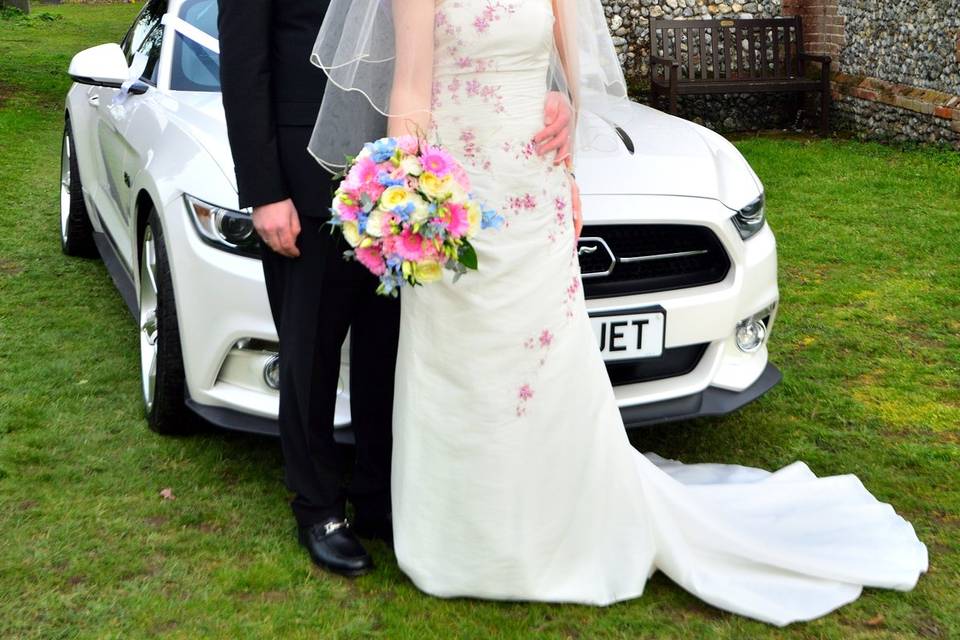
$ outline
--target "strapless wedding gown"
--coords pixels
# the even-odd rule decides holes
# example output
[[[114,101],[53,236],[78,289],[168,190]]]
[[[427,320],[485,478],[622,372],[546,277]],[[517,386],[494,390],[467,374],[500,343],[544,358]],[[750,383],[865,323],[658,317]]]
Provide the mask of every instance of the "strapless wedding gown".
[[[853,475],[818,478],[800,461],[774,473],[732,465],[685,465],[638,453],[629,442],[586,311],[575,250],[568,177],[534,153],[531,138],[542,126],[553,18],[550,0],[441,0],[436,9],[434,109],[434,136],[464,162],[478,197],[506,217],[504,228],[482,232],[476,243],[480,268],[453,283],[451,279],[403,291],[394,427],[393,500],[396,557],[401,568],[421,590],[436,596],[606,604],[640,596],[648,577],[658,569],[688,591],[714,606],[778,625],[815,618],[857,598],[863,586],[910,590],[927,566],[927,552],[910,525],[889,506],[876,500]]]

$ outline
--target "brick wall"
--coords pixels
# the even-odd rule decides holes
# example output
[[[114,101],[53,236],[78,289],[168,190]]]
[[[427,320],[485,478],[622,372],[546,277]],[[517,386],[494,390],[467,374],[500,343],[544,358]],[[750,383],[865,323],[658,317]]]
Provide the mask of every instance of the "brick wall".
[[[840,53],[845,43],[845,16],[840,15],[839,11],[838,0],[783,0],[782,15],[797,15],[802,17],[804,28],[804,42],[805,50],[811,53],[831,56],[833,60],[832,69],[837,70],[839,63]]]

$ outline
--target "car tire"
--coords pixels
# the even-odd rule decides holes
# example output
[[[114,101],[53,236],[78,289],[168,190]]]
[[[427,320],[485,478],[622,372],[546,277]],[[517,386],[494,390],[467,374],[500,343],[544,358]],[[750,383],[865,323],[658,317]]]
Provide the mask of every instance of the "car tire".
[[[140,239],[140,275],[139,312],[141,375],[141,385],[148,427],[154,432],[165,435],[185,435],[197,431],[201,421],[186,405],[186,386],[173,283],[161,225],[156,210],[152,209]]]
[[[74,139],[70,121],[68,117],[65,122],[62,143],[60,193],[60,212],[61,250],[68,256],[93,258],[98,255],[94,240],[94,230],[83,198],[82,187],[76,156]]]

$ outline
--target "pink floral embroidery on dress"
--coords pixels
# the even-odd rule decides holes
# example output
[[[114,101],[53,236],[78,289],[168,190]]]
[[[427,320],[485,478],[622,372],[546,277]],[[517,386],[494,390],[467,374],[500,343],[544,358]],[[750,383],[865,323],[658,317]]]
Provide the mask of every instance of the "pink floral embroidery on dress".
[[[515,210],[532,210],[536,208],[537,204],[535,196],[529,193],[527,193],[521,196],[508,198],[508,207]]]
[[[516,156],[517,159],[521,159],[528,160],[534,156],[535,152],[535,144],[533,140],[531,140],[526,142],[521,146],[520,150]]]
[[[449,96],[451,100],[454,104],[459,104],[459,95],[458,95],[461,85],[461,80],[458,78],[454,78],[447,86],[447,90],[450,94]]]
[[[475,18],[473,25],[478,33],[485,33],[492,23],[501,19],[500,13],[511,14],[515,11],[514,4],[509,4],[505,5],[500,2],[489,2],[480,15]]]
[[[527,409],[527,402],[534,396],[534,392],[529,383],[525,383],[518,389],[518,402],[516,408],[516,415],[519,417],[526,415]]]

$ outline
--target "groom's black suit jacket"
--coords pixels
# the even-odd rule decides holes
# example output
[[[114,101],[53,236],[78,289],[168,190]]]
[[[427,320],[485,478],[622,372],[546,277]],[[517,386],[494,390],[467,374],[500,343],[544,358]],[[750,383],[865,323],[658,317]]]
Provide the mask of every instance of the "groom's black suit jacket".
[[[324,225],[332,199],[333,178],[306,152],[325,89],[325,74],[308,61],[330,0],[219,0],[219,34],[221,49],[221,81],[228,133],[235,163],[241,207],[256,206],[291,198],[300,214],[302,230],[297,239],[300,257],[288,259],[264,245],[261,251],[266,288],[280,343],[280,390],[279,425],[287,486],[296,496],[291,504],[300,527],[344,516],[344,491],[339,467],[342,456],[337,450],[333,429],[342,345],[349,328],[351,337],[351,371],[372,393],[355,386],[350,409],[357,450],[347,494],[359,514],[379,523],[390,509],[391,414],[399,316],[396,301],[375,294],[377,280],[358,263],[344,261],[340,255],[345,244]]]
[[[220,0],[219,35],[221,46],[221,81],[228,133],[234,159],[241,207],[256,206],[292,198],[301,216],[327,217],[332,193],[331,178],[306,151],[325,88],[326,75],[308,61],[330,0],[230,0],[230,11],[223,11],[224,0]]]

